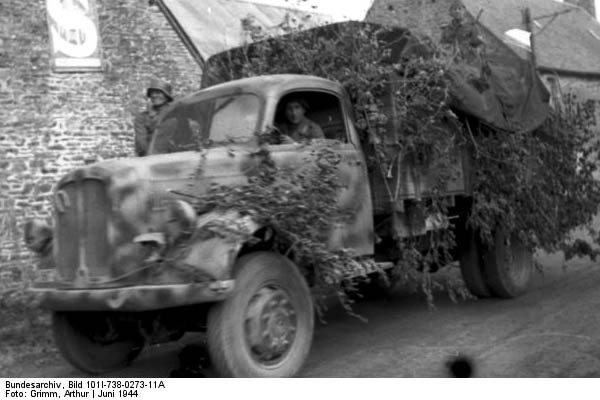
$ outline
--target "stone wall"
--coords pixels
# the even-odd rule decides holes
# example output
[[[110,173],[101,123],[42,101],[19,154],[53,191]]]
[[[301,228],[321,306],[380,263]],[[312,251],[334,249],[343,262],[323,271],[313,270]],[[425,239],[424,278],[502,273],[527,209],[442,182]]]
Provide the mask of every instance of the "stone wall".
[[[577,77],[562,75],[558,75],[560,86],[563,93],[570,92],[575,94],[582,99],[600,100],[600,79],[595,77],[586,78],[582,77]],[[550,78],[554,77],[554,75],[543,75],[546,81]]]
[[[20,275],[13,270],[25,260],[30,261],[31,256],[23,246],[21,227],[26,216],[49,217],[51,189],[58,178],[75,167],[107,157],[133,155],[132,114],[145,107],[144,88],[154,75],[173,82],[176,96],[200,87],[201,69],[191,56],[158,8],[140,0],[97,0],[104,66],[103,72],[71,73],[56,73],[51,70],[49,37],[44,0],[1,0],[0,5],[0,126],[0,274],[14,278]]]
[[[543,81],[546,83],[550,90],[552,90],[552,81],[557,79],[560,89],[560,94],[564,95],[568,93],[575,95],[577,100],[582,101],[586,101],[590,100],[594,102],[595,106],[595,114],[596,120],[595,133],[596,131],[599,139],[600,137],[600,79],[596,77],[592,77],[586,78],[582,77],[564,76],[546,74],[542,76]]]

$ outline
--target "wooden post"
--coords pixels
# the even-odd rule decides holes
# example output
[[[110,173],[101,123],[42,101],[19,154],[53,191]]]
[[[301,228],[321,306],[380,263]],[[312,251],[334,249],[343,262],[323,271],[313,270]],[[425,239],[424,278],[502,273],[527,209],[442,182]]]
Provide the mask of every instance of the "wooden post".
[[[535,36],[533,28],[533,22],[531,16],[530,9],[526,7],[523,11],[523,21],[526,29],[530,34],[530,60],[535,71],[537,68],[537,63],[535,49]]]

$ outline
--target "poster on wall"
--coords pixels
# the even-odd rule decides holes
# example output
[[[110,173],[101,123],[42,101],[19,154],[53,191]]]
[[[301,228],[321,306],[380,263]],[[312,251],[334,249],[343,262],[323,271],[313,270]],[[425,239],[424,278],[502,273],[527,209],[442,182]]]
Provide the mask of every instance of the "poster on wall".
[[[97,71],[102,70],[101,45],[96,4],[96,0],[46,0],[47,13],[52,53],[52,66],[55,71],[64,72]]]

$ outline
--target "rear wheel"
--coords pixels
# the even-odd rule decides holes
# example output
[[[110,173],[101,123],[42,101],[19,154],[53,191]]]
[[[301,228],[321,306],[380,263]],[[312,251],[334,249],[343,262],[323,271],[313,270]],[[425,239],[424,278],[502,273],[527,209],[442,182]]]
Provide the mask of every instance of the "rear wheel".
[[[487,283],[494,295],[503,298],[514,298],[526,292],[530,285],[533,271],[533,255],[531,250],[522,243],[515,234],[509,240],[505,235],[498,231],[494,237],[495,241],[493,247],[484,250],[483,255],[483,267]]]
[[[115,314],[99,312],[54,312],[52,318],[52,328],[55,342],[64,358],[75,367],[90,374],[98,374],[113,371],[129,365],[142,351],[144,344],[144,339],[136,330],[127,328],[123,322],[117,318]]]
[[[463,279],[467,288],[473,295],[481,298],[490,297],[491,295],[490,290],[484,276],[482,259],[479,244],[476,237],[473,233],[466,233],[463,238],[463,243],[461,243],[460,258],[459,262]]]
[[[223,376],[240,377],[289,377],[295,375],[301,368],[310,350],[314,327],[314,313],[311,294],[305,280],[291,261],[281,255],[265,252],[258,252],[241,257],[235,264],[235,290],[229,298],[212,306],[208,314],[207,337],[208,349],[212,363],[219,374]]]

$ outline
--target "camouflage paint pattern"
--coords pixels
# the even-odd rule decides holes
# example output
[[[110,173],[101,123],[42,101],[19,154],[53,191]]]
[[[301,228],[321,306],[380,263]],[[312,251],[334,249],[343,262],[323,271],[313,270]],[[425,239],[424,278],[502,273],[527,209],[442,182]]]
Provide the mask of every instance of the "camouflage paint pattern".
[[[233,279],[209,284],[203,283],[190,283],[174,285],[140,285],[117,288],[102,289],[77,289],[65,290],[49,289],[40,287],[32,289],[33,294],[37,294],[43,307],[53,310],[74,311],[93,311],[97,310],[116,311],[147,311],[159,308],[167,308],[223,300],[227,297],[235,287]]]

